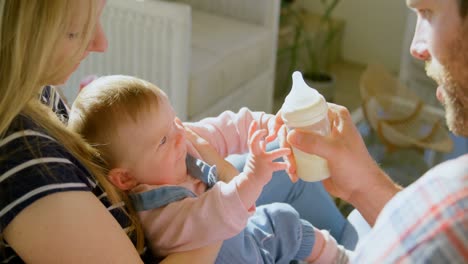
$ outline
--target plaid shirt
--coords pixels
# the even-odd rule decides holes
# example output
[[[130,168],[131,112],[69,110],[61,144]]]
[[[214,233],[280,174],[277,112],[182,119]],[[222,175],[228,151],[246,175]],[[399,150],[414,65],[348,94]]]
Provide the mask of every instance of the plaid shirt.
[[[384,208],[378,218],[373,230],[360,242],[351,263],[468,263],[468,153],[458,158],[442,163],[429,171],[419,180],[396,195]]]

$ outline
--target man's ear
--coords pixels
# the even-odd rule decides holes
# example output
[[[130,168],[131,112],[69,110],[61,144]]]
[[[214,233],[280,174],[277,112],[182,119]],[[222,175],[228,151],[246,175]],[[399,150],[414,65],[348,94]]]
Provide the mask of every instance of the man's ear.
[[[113,168],[108,174],[108,178],[111,183],[119,189],[125,191],[129,190],[133,188],[138,184],[135,178],[131,176],[128,170],[127,169],[119,168]]]

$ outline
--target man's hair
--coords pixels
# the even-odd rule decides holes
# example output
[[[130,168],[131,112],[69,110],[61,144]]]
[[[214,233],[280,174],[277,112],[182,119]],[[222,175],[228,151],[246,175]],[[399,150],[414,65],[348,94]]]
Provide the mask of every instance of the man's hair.
[[[458,0],[459,12],[462,18],[465,18],[468,12],[468,0]]]

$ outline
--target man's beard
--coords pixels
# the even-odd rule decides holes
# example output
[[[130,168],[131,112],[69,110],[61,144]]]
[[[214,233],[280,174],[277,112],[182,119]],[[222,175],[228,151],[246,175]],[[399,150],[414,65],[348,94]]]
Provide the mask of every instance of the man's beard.
[[[462,34],[458,34],[458,36],[453,42],[448,45],[449,50],[447,56],[440,59],[444,62],[433,60],[426,62],[426,71],[428,76],[432,78],[442,87],[443,97],[443,103],[446,113],[446,121],[449,128],[455,135],[468,136],[468,43],[463,40]],[[466,34],[467,32],[459,32]]]

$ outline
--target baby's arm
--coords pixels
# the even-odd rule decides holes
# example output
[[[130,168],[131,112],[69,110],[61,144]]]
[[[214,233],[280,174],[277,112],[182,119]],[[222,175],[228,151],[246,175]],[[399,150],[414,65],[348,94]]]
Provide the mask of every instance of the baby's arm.
[[[197,198],[188,198],[170,204],[163,208],[140,212],[140,218],[148,238],[154,251],[160,255],[164,255],[175,252],[197,248],[222,240],[230,238],[245,228],[248,218],[254,210],[256,200],[259,196],[264,186],[271,178],[274,171],[284,169],[286,164],[279,162],[273,162],[276,158],[289,153],[289,149],[278,149],[271,152],[265,152],[265,143],[261,138],[266,135],[266,130],[257,130],[258,124],[254,121],[251,126],[249,133],[250,137],[248,142],[251,153],[243,173],[239,174],[228,183],[218,182],[214,187]]]
[[[206,140],[189,128],[185,127],[187,139],[191,142],[192,146],[197,150],[200,155],[202,160],[207,163],[211,165],[216,165],[219,180],[225,182],[229,182],[233,178],[239,174],[239,171],[230,163],[220,156],[216,149]]]
[[[239,233],[246,226],[248,218],[251,216],[252,212],[247,210],[239,197],[235,182],[233,181],[228,184],[221,182],[216,183],[212,188],[198,197],[192,197],[173,202],[164,207],[139,212],[139,217],[151,248],[153,252],[161,256],[165,256],[171,253],[195,249],[211,244],[214,242],[226,240]]]
[[[257,121],[253,121],[249,129],[249,138],[248,142],[249,152],[250,152],[242,174],[236,177],[236,181],[239,195],[247,209],[254,206],[263,189],[264,185],[268,183],[271,179],[273,172],[286,169],[288,165],[284,162],[275,162],[275,160],[290,153],[290,149],[286,148],[280,148],[266,152],[266,143],[263,139],[268,133],[266,129],[257,129],[258,125]]]
[[[216,117],[206,118],[198,122],[188,123],[184,123],[185,126],[191,129],[210,143],[223,158],[231,154],[242,154],[248,152],[248,146],[247,144],[249,127],[252,121],[257,120],[260,129],[265,129],[272,130],[275,121],[275,116],[261,112],[253,112],[244,107],[236,113],[229,111],[225,111]]]
[[[248,133],[248,138],[247,142],[250,153],[247,160],[243,173],[238,176],[237,183],[237,188],[241,199],[244,203],[247,209],[253,206],[258,198],[265,184],[269,182],[272,176],[273,172],[287,168],[287,164],[283,162],[275,162],[273,161],[291,152],[288,148],[281,148],[268,152],[266,150],[266,143],[264,138],[267,134],[267,130],[258,128],[259,124],[255,120],[251,122]],[[221,180],[227,182],[232,178],[238,174],[237,170],[228,162],[224,160],[208,142],[190,129],[186,127],[187,133],[187,137],[197,149],[204,160],[211,165],[217,165]]]

